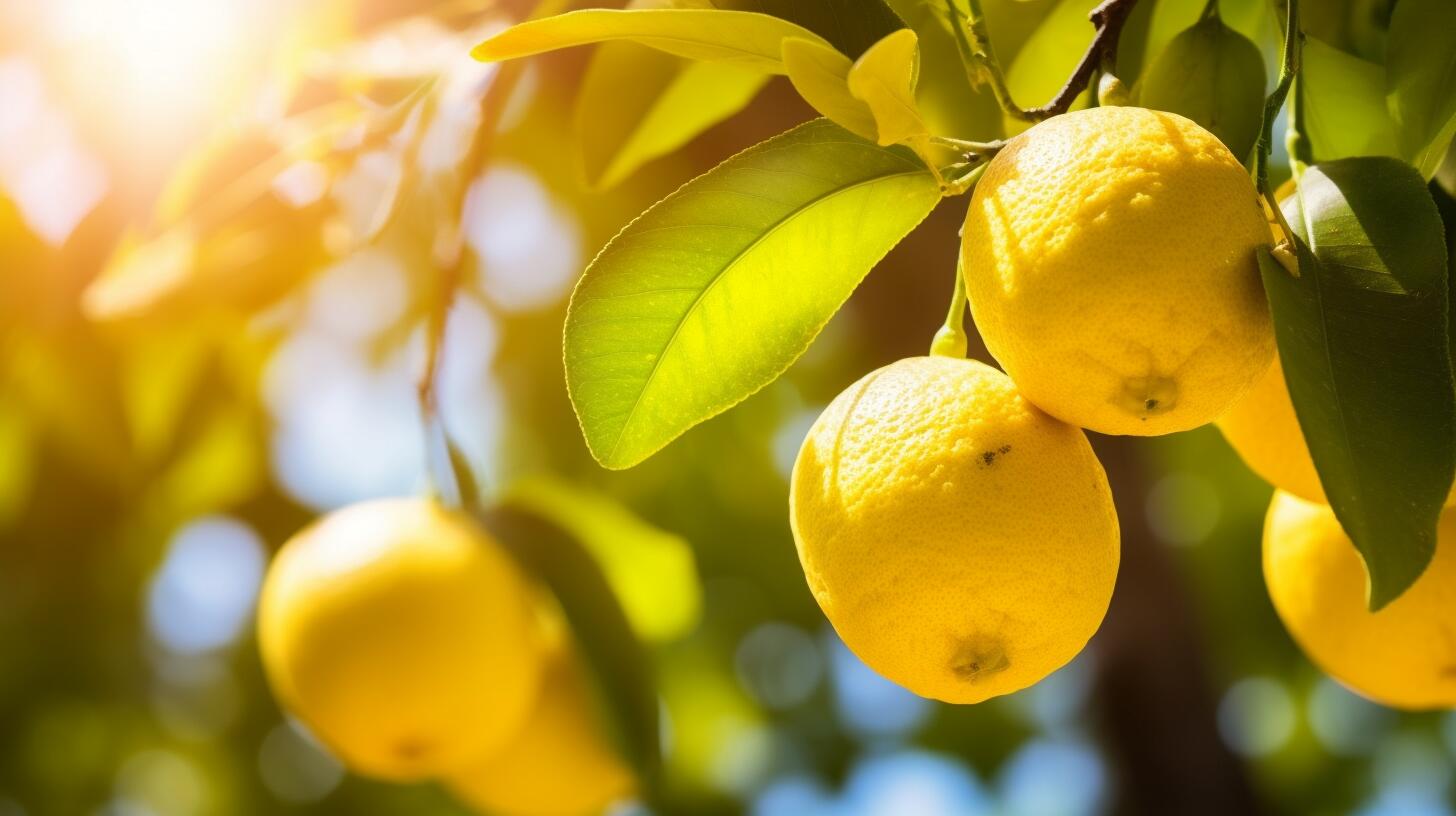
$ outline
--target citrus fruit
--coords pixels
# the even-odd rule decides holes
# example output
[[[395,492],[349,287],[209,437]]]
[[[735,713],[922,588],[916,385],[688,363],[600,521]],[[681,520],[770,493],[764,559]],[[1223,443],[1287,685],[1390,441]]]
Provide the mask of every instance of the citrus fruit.
[[[353,505],[325,517],[288,540],[271,565],[261,592],[258,635],[266,674],[280,701],[356,772],[393,780],[419,779],[445,773],[497,747],[517,732],[538,688],[541,661],[525,581],[506,552],[468,518],[427,499],[385,499]]]
[[[1009,141],[990,163],[975,189],[962,235],[962,267],[973,316],[987,347],[1029,401],[1066,422],[1103,433],[1153,435],[1195,428],[1217,418],[1263,373],[1274,353],[1273,333],[1255,251],[1271,243],[1259,196],[1240,163],[1215,136],[1181,115],[1131,107],[1102,107],[1054,116]]]
[[[1377,612],[1367,610],[1367,574],[1360,556],[1329,507],[1307,501],[1281,491],[1275,494],[1265,523],[1263,555],[1266,584],[1277,613],[1299,646],[1325,672],[1357,692],[1386,705],[1412,710],[1456,707],[1456,516],[1448,510],[1439,523],[1436,551],[1427,569],[1406,592]]]
[[[815,422],[797,457],[790,485],[791,526],[810,589],[846,645],[874,670],[920,695],[957,703],[977,702],[1031,685],[1075,657],[1098,627],[1110,601],[1119,560],[1119,530],[1106,477],[1082,431],[1048,416],[1020,396],[1006,375],[979,362],[945,357],[904,359],[869,374],[838,396]]]
[[[541,691],[522,728],[507,749],[488,754],[448,780],[446,785],[463,801],[493,816],[597,816],[615,802],[633,794],[636,777],[609,740],[590,685],[559,616],[549,616],[552,621]]]

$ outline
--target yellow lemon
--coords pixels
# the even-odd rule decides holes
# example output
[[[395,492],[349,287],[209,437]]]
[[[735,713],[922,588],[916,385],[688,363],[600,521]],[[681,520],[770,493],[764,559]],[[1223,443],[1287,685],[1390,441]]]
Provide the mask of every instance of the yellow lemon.
[[[791,526],[812,593],[847,646],[877,672],[920,695],[956,703],[972,703],[1025,688],[1068,662],[1082,649],[1105,615],[1119,563],[1119,529],[1106,477],[1082,431],[1048,416],[1020,396],[1007,376],[981,362],[931,356],[902,360],[871,373],[837,397],[815,422],[797,457],[791,481]]]
[[[280,550],[267,575],[259,604],[259,637],[265,671],[280,701],[355,771],[382,778],[408,781],[443,774],[501,745],[517,731],[531,705],[539,683],[541,659],[525,580],[506,552],[467,517],[424,499],[386,499],[354,505],[329,515],[296,535]]]
[[[1272,328],[1255,252],[1271,242],[1261,203],[1242,165],[1214,135],[1182,116],[1132,107],[1102,107],[1055,116],[1011,140],[993,159],[975,189],[964,227],[962,247],[964,278],[975,322],[987,346],[1027,399],[1064,421],[1106,434],[1156,435],[1193,428],[1214,420],[1258,379],[1274,355]]]
[[[541,692],[523,728],[506,749],[492,753],[448,780],[447,785],[462,801],[492,816],[597,816],[612,804],[633,794],[636,777],[606,737],[593,694],[562,625],[558,623],[546,661]]]
[[[1290,398],[1280,362],[1276,360],[1256,385],[1215,423],[1225,438],[1243,460],[1258,476],[1278,488],[1308,501],[1328,503]],[[1456,485],[1445,500],[1448,507],[1456,503]]]
[[[1436,551],[1426,571],[1405,593],[1376,613],[1367,609],[1367,576],[1362,559],[1330,508],[1277,491],[1270,507],[1264,530],[1264,573],[1271,599],[1287,629],[1306,654],[1328,674],[1359,693],[1390,706],[1409,709],[1456,707],[1456,516],[1448,511],[1440,521]]]

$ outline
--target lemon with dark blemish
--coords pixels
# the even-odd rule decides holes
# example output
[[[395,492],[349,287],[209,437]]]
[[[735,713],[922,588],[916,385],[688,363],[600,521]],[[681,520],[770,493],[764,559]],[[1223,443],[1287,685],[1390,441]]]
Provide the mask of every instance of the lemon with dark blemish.
[[[943,357],[904,359],[871,373],[838,396],[815,422],[797,457],[790,485],[791,526],[810,590],[846,645],[875,671],[918,694],[954,703],[973,703],[1028,687],[1073,659],[1099,626],[1107,610],[1119,564],[1119,530],[1107,479],[1083,432],[1042,412],[1021,396],[1006,375],[979,362]]]
[[[1435,553],[1426,570],[1406,592],[1375,613],[1367,607],[1367,574],[1359,553],[1328,506],[1310,502],[1281,491],[1274,495],[1265,524],[1263,547],[1264,576],[1275,609],[1292,636],[1314,663],[1348,688],[1383,704],[1404,709],[1420,710],[1456,707],[1456,513],[1448,509],[1439,522]]]
[[[1272,327],[1255,253],[1271,241],[1258,195],[1242,165],[1214,135],[1183,116],[1133,107],[1100,107],[1056,116],[1011,139],[989,164],[972,197],[963,232],[962,267],[973,316],[988,349],[1030,401],[1063,421],[1107,434],[1157,435],[1194,428],[1217,419],[1263,372],[1275,354]]]
[[[468,517],[425,499],[386,499],[357,504],[328,515],[288,540],[271,564],[260,598],[258,634],[265,672],[280,703],[303,722],[354,772],[385,779],[412,780],[440,776],[498,748],[519,731],[540,684],[541,658],[526,582],[509,555]]]

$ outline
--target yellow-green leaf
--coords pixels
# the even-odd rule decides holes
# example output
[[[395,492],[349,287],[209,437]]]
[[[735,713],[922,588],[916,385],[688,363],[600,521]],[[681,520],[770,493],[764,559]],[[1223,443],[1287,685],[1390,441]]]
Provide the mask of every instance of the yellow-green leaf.
[[[1395,123],[1403,155],[1429,180],[1435,175],[1447,150],[1456,138],[1456,4],[1449,0],[1403,0],[1395,8],[1390,25],[1386,83],[1387,104]]]
[[[1007,70],[1007,85],[1016,104],[1024,108],[1036,107],[1047,103],[1062,87],[1081,59],[1093,37],[1095,30],[1088,16],[1101,0],[1062,0],[1032,33]],[[1005,125],[1009,136],[1027,129],[1031,124],[1005,116]],[[1085,107],[1088,94],[1083,90],[1076,98],[1070,109]]]
[[[1394,123],[1386,108],[1384,67],[1336,49],[1314,37],[1307,37],[1303,49],[1303,62],[1298,91],[1303,95],[1304,109],[1303,129],[1311,144],[1315,159],[1322,162],[1349,157],[1380,155],[1400,158]]]
[[[793,23],[761,13],[712,9],[587,9],[519,24],[479,44],[471,54],[481,61],[498,61],[524,57],[575,46],[611,41],[632,41],[689,59],[728,62],[775,74],[784,73],[781,51],[784,38],[799,37],[829,45],[822,37]]]
[[[879,145],[888,146],[928,134],[917,106],[915,94],[919,58],[918,38],[911,29],[902,29],[885,37],[865,52],[849,71],[847,81],[850,92],[869,107],[876,122]]]
[[[789,79],[802,98],[823,115],[853,133],[867,139],[877,139],[878,133],[874,115],[867,104],[853,95],[848,85],[848,78],[853,62],[843,54],[829,46],[814,41],[798,38],[784,40],[782,56]]]
[[[701,593],[692,550],[685,539],[648,524],[608,496],[545,476],[519,481],[508,490],[506,501],[552,521],[579,541],[597,561],[637,635],[648,642],[665,642],[684,636],[696,626],[701,609]]]

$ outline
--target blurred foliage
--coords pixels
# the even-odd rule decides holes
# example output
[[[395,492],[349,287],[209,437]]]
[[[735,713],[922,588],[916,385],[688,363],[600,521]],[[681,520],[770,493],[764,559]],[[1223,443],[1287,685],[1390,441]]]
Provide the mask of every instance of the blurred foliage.
[[[347,775],[282,716],[262,681],[244,592],[242,622],[201,646],[167,634],[183,620],[209,620],[249,572],[204,546],[201,573],[180,572],[199,521],[226,519],[266,553],[334,502],[423,485],[414,385],[442,225],[472,182],[459,168],[493,74],[464,57],[485,32],[530,13],[526,3],[335,0],[280,8],[263,56],[240,66],[226,116],[205,117],[163,167],[132,161],[108,131],[171,133],[168,122],[89,118],[44,38],[35,3],[0,8],[0,66],[37,65],[47,100],[106,169],[107,191],[59,241],[36,228],[35,197],[0,175],[0,815],[462,814],[437,788],[382,785]],[[803,583],[787,524],[786,472],[809,421],[834,394],[872,368],[922,350],[940,321],[961,212],[946,204],[879,266],[787,375],[629,472],[606,472],[591,460],[565,392],[560,338],[567,290],[581,266],[633,215],[731,154],[813,116],[783,79],[769,80],[731,123],[726,102],[680,152],[639,145],[587,161],[603,191],[587,190],[579,157],[603,100],[585,97],[608,70],[606,49],[533,59],[506,107],[477,199],[507,226],[467,243],[463,291],[451,324],[478,347],[446,349],[443,417],[489,496],[509,498],[568,533],[591,558],[637,639],[662,702],[661,813],[906,813],[905,785],[934,813],[1098,813],[1116,807],[1121,763],[1104,717],[1101,643],[1042,686],[973,708],[916,700],[872,676],[834,639]],[[1399,715],[1368,705],[1321,677],[1288,641],[1263,591],[1257,542],[1269,490],[1245,470],[1212,429],[1141,442],[1111,464],[1120,499],[1190,597],[1192,629],[1167,635],[1205,650],[1218,712],[1219,735],[1245,762],[1270,813],[1448,813],[1456,802],[1456,720],[1449,714]],[[1091,35],[1082,0],[985,0],[990,30],[1020,103],[1044,102]],[[918,33],[922,56],[919,104],[932,132],[986,140],[1006,132],[987,90],[944,93],[962,73],[953,44],[926,2],[888,3]],[[1384,57],[1379,0],[1305,0],[1312,61],[1355,74]],[[1127,32],[1146,44],[1122,50],[1131,78],[1198,16],[1202,0],[1149,0]],[[1223,0],[1223,19],[1269,54],[1278,30],[1264,2]],[[1456,236],[1450,173],[1431,186],[1452,241]],[[16,85],[0,80],[0,153],[11,150],[7,97]],[[1330,107],[1332,140],[1357,137],[1340,123],[1358,96]],[[357,257],[389,258],[391,275],[358,278]],[[674,57],[652,69],[664,88],[686,82]],[[299,488],[340,472],[358,479],[328,492]],[[495,178],[511,195],[491,208],[484,181]],[[672,94],[630,98],[644,112]],[[1108,626],[1146,629],[1159,621],[1122,619]],[[302,356],[310,365],[290,374],[280,361]],[[74,193],[58,182],[42,199]]]

